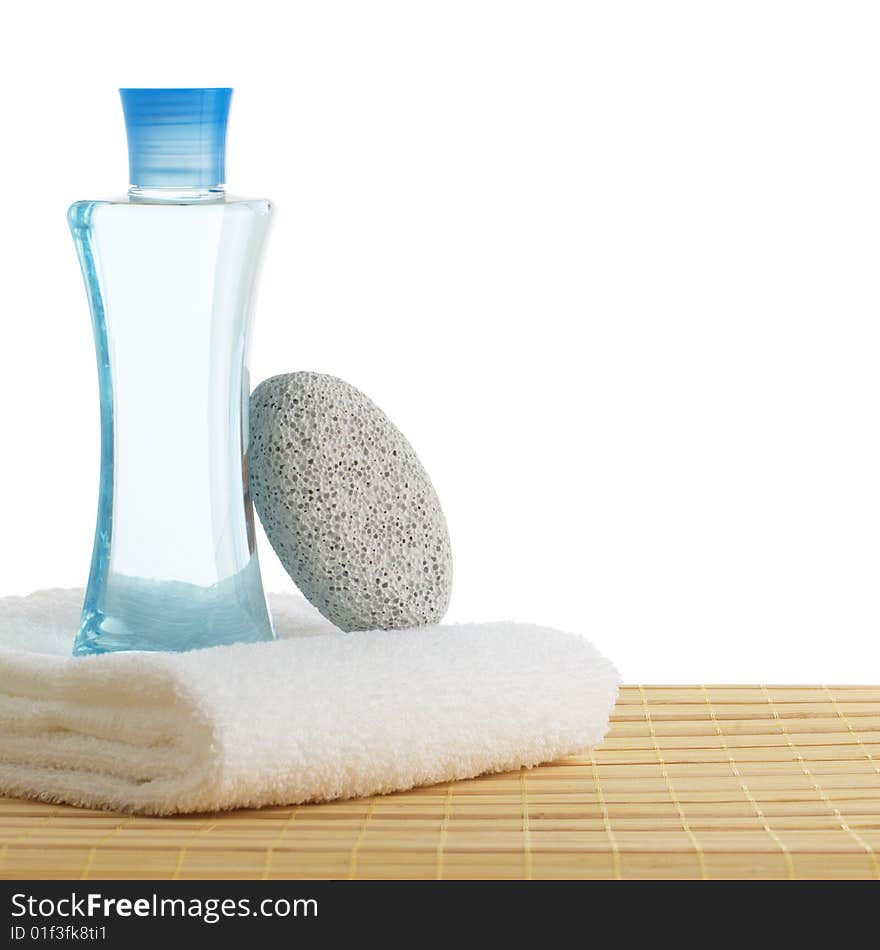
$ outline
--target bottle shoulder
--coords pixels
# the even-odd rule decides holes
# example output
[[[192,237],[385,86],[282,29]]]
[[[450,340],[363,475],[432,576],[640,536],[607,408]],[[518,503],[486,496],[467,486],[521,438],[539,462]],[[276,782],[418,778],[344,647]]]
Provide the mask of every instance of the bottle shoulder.
[[[176,215],[185,214],[204,214],[215,215],[219,212],[230,214],[252,214],[258,216],[271,216],[274,207],[269,199],[227,195],[204,201],[153,201],[124,195],[117,197],[75,201],[68,209],[67,217],[71,228],[79,228],[88,227],[96,215],[112,209],[113,213],[134,214],[171,212]]]

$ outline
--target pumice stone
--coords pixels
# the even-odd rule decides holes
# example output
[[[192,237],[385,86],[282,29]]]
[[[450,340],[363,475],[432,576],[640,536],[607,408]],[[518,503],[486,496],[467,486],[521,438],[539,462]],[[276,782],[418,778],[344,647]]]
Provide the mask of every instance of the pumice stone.
[[[328,619],[343,630],[396,629],[440,622],[448,606],[452,576],[451,548],[446,522],[434,487],[410,444],[380,409],[359,390],[338,378],[307,371],[271,377],[256,388],[250,400],[249,481],[254,504],[273,549],[301,592]]]

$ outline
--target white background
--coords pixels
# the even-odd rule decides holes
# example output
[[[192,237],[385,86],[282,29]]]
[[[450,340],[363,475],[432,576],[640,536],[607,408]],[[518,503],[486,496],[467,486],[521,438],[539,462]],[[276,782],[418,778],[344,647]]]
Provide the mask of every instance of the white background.
[[[227,175],[232,191],[273,197],[278,215],[264,267],[251,362],[253,380],[302,368],[339,375],[366,391],[409,436],[435,482],[449,520],[456,565],[451,619],[521,619],[586,632],[633,681],[879,681],[880,662],[880,6],[854,2],[432,2],[152,2],[8,4],[4,11],[0,60],[2,247],[0,594],[84,584],[91,552],[98,474],[98,397],[88,309],[64,214],[71,200],[122,193],[128,176],[118,85],[234,85]],[[267,589],[290,588],[285,574],[262,536],[261,553]]]

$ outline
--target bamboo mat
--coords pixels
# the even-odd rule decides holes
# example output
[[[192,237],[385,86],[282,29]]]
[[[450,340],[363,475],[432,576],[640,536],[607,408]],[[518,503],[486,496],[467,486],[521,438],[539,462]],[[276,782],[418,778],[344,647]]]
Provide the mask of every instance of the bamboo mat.
[[[5,878],[669,878],[880,878],[880,687],[629,686],[622,688],[609,737],[592,755],[573,756],[547,766],[363,800],[160,819],[113,814],[0,798],[0,877]]]

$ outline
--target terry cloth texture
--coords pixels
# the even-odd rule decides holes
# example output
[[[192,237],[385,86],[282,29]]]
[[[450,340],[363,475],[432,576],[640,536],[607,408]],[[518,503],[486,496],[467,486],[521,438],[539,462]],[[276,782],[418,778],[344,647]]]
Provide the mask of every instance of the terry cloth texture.
[[[616,669],[583,636],[511,622],[432,626],[408,630],[341,633],[298,597],[282,595],[271,598],[279,642],[216,647],[182,654],[126,653],[74,658],[70,655],[83,592],[57,589],[0,600],[0,793],[149,814],[167,814],[365,796],[533,765],[595,746],[606,732],[619,681]]]

